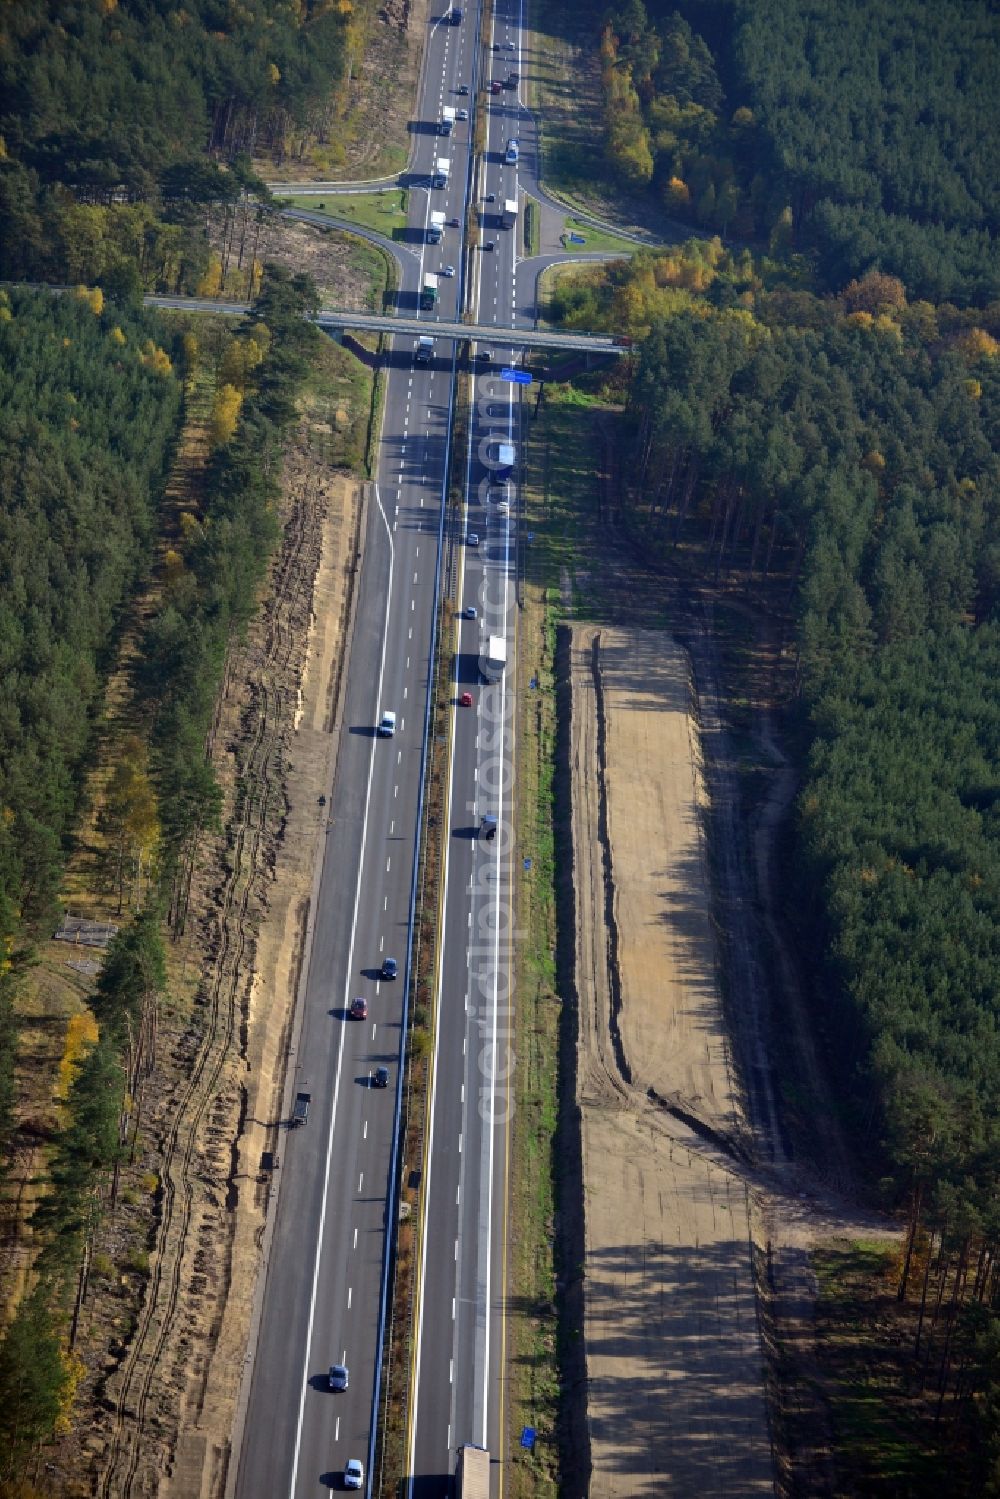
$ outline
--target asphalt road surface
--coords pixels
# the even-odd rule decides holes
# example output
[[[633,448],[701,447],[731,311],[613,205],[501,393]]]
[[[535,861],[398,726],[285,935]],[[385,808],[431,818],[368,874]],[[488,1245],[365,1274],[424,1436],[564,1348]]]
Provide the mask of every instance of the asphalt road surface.
[[[513,660],[514,550],[518,513],[515,469],[509,510],[486,498],[486,475],[496,474],[497,439],[518,438],[514,387],[498,378],[499,354],[477,382],[468,453],[469,511],[461,536],[445,536],[442,503],[454,385],[454,344],[439,339],[430,368],[414,365],[412,336],[396,338],[388,377],[378,479],[368,511],[365,554],[346,692],[345,714],[297,1042],[286,1093],[287,1117],[297,1091],[311,1093],[310,1118],[282,1141],[279,1196],[230,1488],[244,1499],[313,1495],[341,1486],[347,1459],[361,1459],[370,1488],[378,1382],[377,1354],[401,1056],[420,789],[438,571],[449,548],[457,564],[461,605],[475,605],[478,618],[456,622],[441,648],[455,651],[456,702],[450,751],[450,819],[444,948],[439,977],[432,1133],[423,1178],[423,1267],[417,1383],[411,1399],[410,1445],[414,1492],[445,1493],[459,1443],[475,1441],[502,1457],[503,1272],[508,1045],[511,698],[506,679],[490,687],[479,680],[480,643],[487,634],[504,634]],[[410,180],[410,221],[399,298],[401,312],[415,312],[424,273],[455,265],[425,323],[454,320],[466,302],[487,322],[513,324],[516,230],[492,229],[488,204],[479,203],[494,250],[463,254],[461,228],[448,228],[441,246],[426,243],[428,216],[437,207],[464,226],[469,192],[514,198],[519,168],[502,160],[519,108],[512,88],[490,101],[488,161],[471,163],[471,120],[445,139],[432,131],[445,103],[477,108],[477,77],[485,68],[503,77],[520,63],[517,10],[498,12],[494,37],[477,46],[477,13],[453,28],[442,14],[431,15]],[[332,1393],[327,1372],[334,1361],[349,1366],[349,1389]],[[476,831],[486,809],[501,819],[498,837],[487,842]],[[434,162],[443,155],[453,162],[446,187],[430,186]],[[376,738],[375,727],[386,708],[398,714],[395,736]],[[386,955],[400,962],[397,981],[378,977]],[[371,1086],[378,1065],[389,1068],[388,1090]],[[350,1018],[356,996],[367,1000],[367,1018]],[[456,705],[461,690],[474,694],[471,709]]]
[[[518,466],[506,477],[497,460],[501,440],[521,451],[520,387],[499,378],[498,364],[520,361],[514,343],[490,365],[477,360],[466,474],[465,538],[454,640],[454,701],[471,692],[473,707],[456,706],[450,747],[448,832],[442,904],[442,948],[436,990],[437,1017],[431,1123],[423,1195],[425,1213],[415,1361],[416,1379],[409,1412],[410,1493],[418,1499],[446,1493],[460,1444],[486,1446],[492,1454],[493,1494],[503,1493],[506,1233],[509,1103],[513,1066],[512,791],[516,590],[515,566],[519,511]],[[473,186],[482,242],[471,267],[471,310],[477,323],[513,327],[517,319],[515,274],[521,230],[502,226],[503,203],[534,183],[537,143],[521,135],[528,118],[513,87],[484,96],[489,113],[485,159],[477,164]],[[520,0],[497,0],[493,33],[483,38],[484,85],[522,73]],[[507,640],[508,667],[499,681],[483,684],[478,662],[483,643],[496,634]],[[494,840],[482,835],[482,816],[496,816],[499,826]],[[518,161],[509,161],[509,141],[518,141]],[[460,617],[474,607],[476,619]]]

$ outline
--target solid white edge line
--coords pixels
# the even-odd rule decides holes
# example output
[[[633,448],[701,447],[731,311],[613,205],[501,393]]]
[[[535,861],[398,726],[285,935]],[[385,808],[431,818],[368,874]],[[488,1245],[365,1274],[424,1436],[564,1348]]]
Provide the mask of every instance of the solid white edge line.
[[[483,1374],[483,1429],[481,1445],[487,1448],[489,1430],[488,1407],[490,1379],[492,1231],[495,1126],[491,1123],[489,1130],[489,1154],[487,1224],[485,1351]],[[491,1099],[490,1120],[496,1119],[497,1010],[498,1006],[500,931],[498,917],[494,934],[494,978],[492,1008],[491,1066],[490,1073]],[[504,616],[506,621],[509,613],[511,546],[510,525],[505,529]],[[502,676],[501,715],[502,734],[507,735],[506,697],[507,693],[507,671]],[[508,439],[513,440],[514,406],[514,385],[510,383],[508,393]],[[497,891],[502,890],[499,842],[495,852]],[[502,819],[504,802],[502,778],[498,793],[497,820]],[[512,892],[513,886],[513,859],[510,867]]]
[[[290,1499],[294,1499],[301,1444],[305,1400],[311,1356],[311,1348],[322,1247],[329,1190],[329,1178],[338,1105],[344,1043],[347,1027],[342,1024],[338,1048],[333,1107],[326,1154],[322,1201],[314,1257],[313,1281],[310,1299],[308,1327],[295,1439],[293,1464],[289,1489]],[[356,930],[364,868],[375,754],[378,742],[373,737],[371,745],[359,867],[360,875],[356,890],[344,992],[345,1009],[351,981]],[[376,481],[374,492],[389,544],[389,571],[376,703],[381,701],[392,593],[392,577],[394,562],[394,550],[391,532]]]
[[[408,1499],[412,1499],[418,1420],[420,1379],[419,1375],[422,1344],[426,1255],[428,1234],[423,1233],[421,1239],[421,1255],[413,1369],[415,1373],[415,1384],[412,1394],[412,1416],[409,1429],[411,1434],[410,1449],[407,1454],[408,1477],[406,1491]],[[432,1164],[439,1034],[440,1026],[436,1024],[432,1057],[431,1092],[429,1103],[429,1133],[427,1151],[427,1176],[423,1202],[429,1202]],[[467,440],[466,473],[461,520],[461,535],[466,535],[468,524],[468,497],[471,485],[471,473],[473,457],[473,423],[470,419]],[[444,901],[441,910],[446,910],[450,864],[450,838],[445,838],[444,877]],[[455,735],[451,732],[447,783],[450,789],[450,804],[454,789],[454,769]],[[437,1012],[439,1018],[444,968],[444,949],[443,945],[438,977]],[[459,550],[459,589],[464,588],[465,552],[464,547]],[[472,374],[470,403],[474,405],[477,376]],[[458,657],[456,653],[454,669],[454,680],[457,687]]]

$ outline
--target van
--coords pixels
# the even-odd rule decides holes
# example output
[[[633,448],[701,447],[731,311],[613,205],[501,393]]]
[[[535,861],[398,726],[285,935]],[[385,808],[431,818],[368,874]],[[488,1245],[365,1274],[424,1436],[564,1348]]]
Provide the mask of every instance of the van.
[[[393,737],[396,731],[396,712],[387,709],[383,714],[377,729],[378,737]]]

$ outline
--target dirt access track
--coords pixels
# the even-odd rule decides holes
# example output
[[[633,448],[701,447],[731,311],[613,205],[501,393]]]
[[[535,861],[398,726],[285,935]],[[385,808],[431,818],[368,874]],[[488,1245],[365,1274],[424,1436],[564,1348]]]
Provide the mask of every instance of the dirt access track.
[[[666,636],[654,631],[576,626],[571,643],[571,746],[577,985],[580,1015],[578,1082],[583,1154],[585,1235],[584,1294],[592,1496],[739,1496],[774,1493],[774,1479],[752,1249],[753,1189],[737,1166],[747,1133],[730,1067],[717,971],[704,832],[705,794],[688,656]]]

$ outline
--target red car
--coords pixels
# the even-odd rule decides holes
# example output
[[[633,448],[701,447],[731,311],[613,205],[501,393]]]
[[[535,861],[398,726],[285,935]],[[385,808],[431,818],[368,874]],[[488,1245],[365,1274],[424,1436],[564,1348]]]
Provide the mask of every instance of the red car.
[[[461,694],[459,701],[460,705],[464,707],[471,707],[473,704],[473,695],[467,691]]]
[[[362,1020],[367,1019],[368,1009],[367,1000],[363,997],[357,997],[351,1002],[350,1012],[351,1018]]]
[[[502,83],[498,80],[493,80],[490,85],[490,91],[491,95],[499,95],[502,91]]]

